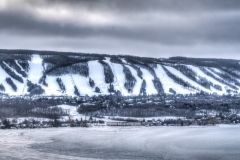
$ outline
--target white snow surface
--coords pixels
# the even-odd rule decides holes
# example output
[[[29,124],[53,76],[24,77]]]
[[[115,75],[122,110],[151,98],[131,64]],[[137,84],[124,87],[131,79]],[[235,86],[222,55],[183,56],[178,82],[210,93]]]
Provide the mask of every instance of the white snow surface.
[[[222,71],[216,68],[212,67],[210,68],[213,69],[215,72],[222,73]]]
[[[210,91],[200,85],[194,81],[190,79],[181,73],[181,72],[174,68],[169,66],[165,66],[171,73],[180,78],[189,83],[193,86],[199,90],[202,90],[206,92],[208,92]]]
[[[5,88],[5,93],[7,93],[11,95],[21,95],[23,92],[24,84],[19,82],[20,81],[14,80],[16,79],[11,78],[14,83],[17,87],[17,91],[15,92],[12,88],[6,81],[6,77],[11,77],[4,71],[6,70],[3,70],[0,66],[0,84],[2,84]]]
[[[89,83],[89,78],[79,75],[75,74],[73,74],[72,77],[73,80],[81,95],[86,95],[84,94],[91,96],[95,94],[94,89],[93,87],[92,89]]]
[[[123,95],[127,96],[128,95],[138,95],[140,91],[142,81],[137,75],[137,73],[131,66],[125,65],[130,70],[132,74],[136,79],[136,83],[133,89],[133,92],[132,93],[128,93],[127,89],[124,86],[125,81],[126,83],[125,75],[123,71],[123,66],[121,64],[117,64],[114,63],[110,64],[114,67],[112,67],[114,74],[114,75],[116,78],[116,80],[115,85],[118,86],[118,87],[122,94]]]
[[[118,91],[124,90],[124,87],[120,87],[117,77],[117,75],[115,71],[116,67],[115,69],[114,63],[110,62],[110,58],[105,58],[107,59],[103,61],[105,62],[110,66],[112,71],[114,75],[114,82],[111,84],[114,86],[114,90],[120,90]],[[120,71],[121,77],[123,75],[124,76],[123,72],[122,71],[122,75]]]
[[[60,105],[56,106],[59,107],[63,109],[68,110],[70,115],[72,116],[76,116],[80,115],[77,111],[77,107],[76,106],[64,105]]]
[[[33,159],[40,160],[44,159],[75,160],[126,159],[148,159],[189,160],[197,160],[206,159],[223,160],[228,159],[235,160],[239,160],[240,154],[239,152],[240,148],[239,144],[240,140],[239,134],[240,130],[240,125],[218,125],[220,126],[180,127],[133,127],[99,127],[99,126],[87,128],[77,127],[55,128],[37,129],[31,130],[27,129],[11,130],[0,130],[0,136],[5,138],[0,138],[1,150],[0,159]]]
[[[164,92],[166,93],[170,93],[169,90],[171,88],[177,92],[178,93],[183,94],[187,94],[192,93],[194,92],[187,90],[189,89],[184,88],[183,86],[176,83],[169,77],[163,69],[161,65],[157,65],[157,69],[156,67],[155,72],[157,76],[160,80],[163,86]]]
[[[65,121],[70,119],[77,120],[75,119],[79,120],[83,119],[83,120],[87,119],[88,121],[89,117],[90,116],[86,116],[82,114],[80,114],[77,112],[78,106],[74,106],[68,105],[62,104],[64,105],[60,105],[56,106],[59,107],[65,110],[68,110],[69,114],[68,116],[63,116],[59,119]]]
[[[190,65],[187,65],[189,68],[196,72],[199,76],[207,78],[207,80],[208,80],[214,84],[220,85],[222,87],[223,91],[220,91],[213,88],[211,88],[213,92],[217,92],[216,93],[221,95],[225,93],[226,93],[225,86],[225,85],[219,82],[213,78],[207,75],[198,68],[198,67]]]
[[[153,80],[154,78],[152,74],[151,76],[151,74],[148,70],[141,68],[141,70],[143,74],[143,79],[145,79],[146,83],[146,93],[149,94],[156,94],[158,93],[154,86],[152,79]]]
[[[135,95],[139,95],[141,87],[141,85],[143,81],[142,79],[138,77],[137,72],[133,67],[126,65],[125,66],[129,68],[132,74],[136,79],[136,81],[135,85],[133,89],[133,93],[131,94]]]
[[[59,96],[64,94],[62,93],[58,84],[56,80],[57,77],[61,78],[62,81],[65,86],[66,90],[66,94],[70,96],[73,96],[74,94],[74,86],[72,84],[71,80],[70,75],[65,75],[61,76],[47,76],[46,79],[46,83],[47,83],[49,87],[44,87],[45,91],[45,94],[48,95],[57,95]]]
[[[116,77],[116,83],[114,84],[118,85],[120,92],[121,90],[122,95],[129,95],[128,91],[127,90],[124,86],[125,80],[125,76],[123,72],[123,68],[121,64],[114,64],[116,63],[112,64],[114,69],[113,71],[114,73],[115,79]]]
[[[100,89],[102,93],[108,93],[108,84],[106,83],[105,82],[104,70],[102,65],[97,61],[90,61],[89,63],[88,61],[89,71],[89,77],[94,80],[95,84],[95,86],[99,87],[99,89]]]
[[[205,67],[205,69],[211,73],[218,78],[224,81],[226,81],[222,78],[217,74],[212,71],[208,68]],[[228,83],[231,84],[237,87],[238,88],[239,88],[239,87],[232,83]],[[221,72],[220,70],[219,72]],[[229,88],[229,87],[228,86],[228,88]],[[231,87],[230,86],[230,88],[231,88]],[[240,90],[238,90],[238,91],[239,91]]]
[[[38,55],[35,55],[35,53],[32,57],[31,61],[27,62],[29,63],[30,71],[29,69],[28,79],[33,83],[34,83],[38,84],[39,80],[42,76],[43,70],[42,62],[42,58]]]

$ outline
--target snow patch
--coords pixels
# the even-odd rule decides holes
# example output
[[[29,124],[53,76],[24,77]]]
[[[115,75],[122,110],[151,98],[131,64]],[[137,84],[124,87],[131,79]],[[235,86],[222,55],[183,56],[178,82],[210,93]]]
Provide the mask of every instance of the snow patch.
[[[157,65],[157,69],[156,67],[155,72],[157,76],[160,80],[163,86],[164,92],[169,94],[170,93],[169,90],[171,88],[176,91],[176,92],[180,94],[184,94],[195,93],[195,92],[190,91],[182,86],[174,82],[166,73],[163,69],[161,65]]]

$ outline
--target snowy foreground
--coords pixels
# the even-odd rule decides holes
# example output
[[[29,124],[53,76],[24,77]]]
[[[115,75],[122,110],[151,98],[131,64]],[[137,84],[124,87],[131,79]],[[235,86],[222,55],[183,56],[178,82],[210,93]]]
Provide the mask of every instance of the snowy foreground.
[[[0,130],[0,142],[1,146],[0,151],[0,159],[16,160],[21,159],[66,159],[75,160],[106,159],[168,159],[172,160],[176,159],[183,160],[201,160],[205,159],[218,160],[224,160],[228,159],[235,160],[239,159],[240,155],[240,135],[240,125],[235,125],[231,126],[227,125],[219,125],[221,126],[209,127],[130,127],[105,127],[77,128],[60,128],[40,129],[32,130],[28,129],[20,130]]]

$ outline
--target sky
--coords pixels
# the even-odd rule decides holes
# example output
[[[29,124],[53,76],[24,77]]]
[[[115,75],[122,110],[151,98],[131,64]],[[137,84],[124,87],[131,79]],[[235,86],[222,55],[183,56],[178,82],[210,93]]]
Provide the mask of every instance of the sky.
[[[41,50],[64,51],[106,54],[115,54],[132,55],[148,57],[164,58],[176,56],[207,58],[217,58],[240,59],[240,0],[0,0],[0,49],[22,49]]]

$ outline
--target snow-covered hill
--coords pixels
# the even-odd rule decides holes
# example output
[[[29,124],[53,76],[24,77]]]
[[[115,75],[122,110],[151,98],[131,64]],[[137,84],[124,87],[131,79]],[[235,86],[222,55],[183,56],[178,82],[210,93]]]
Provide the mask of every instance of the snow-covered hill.
[[[117,56],[90,54],[64,53],[55,52],[37,51],[12,50],[0,50],[0,92],[4,94],[13,95],[55,95],[82,96],[87,95],[91,96],[100,94],[119,93],[123,95],[156,94],[187,94],[199,92],[203,92],[220,94],[239,93],[240,85],[240,68],[239,61],[235,60],[209,59],[197,59],[191,58],[175,57],[168,59],[161,59],[147,58],[128,56]]]

